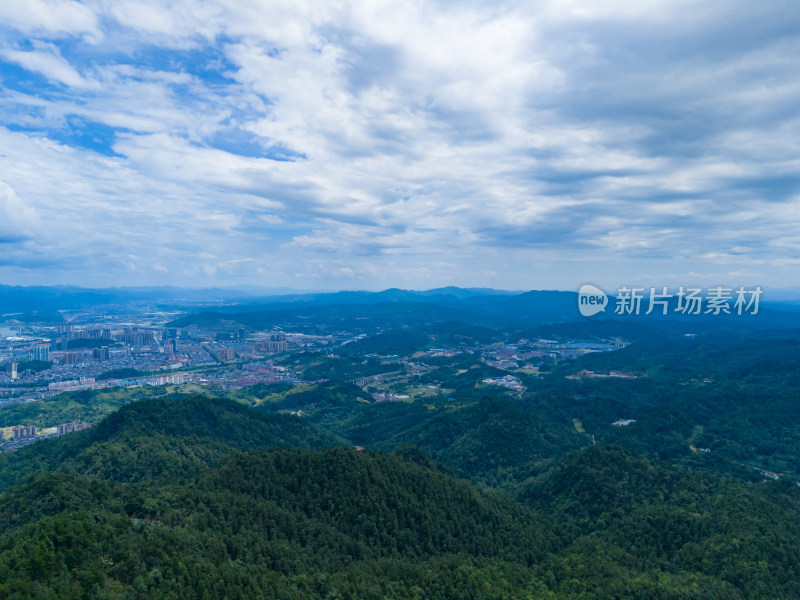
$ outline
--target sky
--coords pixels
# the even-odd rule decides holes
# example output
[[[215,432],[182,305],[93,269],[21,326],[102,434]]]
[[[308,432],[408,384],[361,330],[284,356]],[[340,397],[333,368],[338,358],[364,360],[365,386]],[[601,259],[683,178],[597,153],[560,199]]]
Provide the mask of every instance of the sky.
[[[522,2],[182,0],[3,0],[0,4],[0,285],[142,285],[291,287],[298,289],[425,289],[442,286],[575,290],[588,281],[610,289],[623,285],[800,286],[800,9],[795,2],[559,0]]]

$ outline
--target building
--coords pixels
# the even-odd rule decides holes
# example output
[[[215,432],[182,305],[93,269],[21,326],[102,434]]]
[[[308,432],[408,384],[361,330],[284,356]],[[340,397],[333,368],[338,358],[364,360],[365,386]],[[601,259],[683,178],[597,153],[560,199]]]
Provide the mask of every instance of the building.
[[[8,372],[9,373],[12,380],[16,380],[18,377],[17,362],[12,360],[7,364],[7,368]]]
[[[36,435],[36,425],[27,425],[25,426],[15,426],[13,429],[13,439],[18,440],[26,438],[35,437]]]
[[[256,349],[263,351],[270,352],[282,352],[288,350],[288,343],[284,340],[276,340],[270,339],[270,340],[261,342],[256,345]]]
[[[45,345],[36,345],[31,351],[31,359],[37,361],[49,361],[49,356],[50,350],[49,346]]]
[[[73,333],[73,338],[84,339],[93,339],[97,340],[108,339],[108,340],[112,339],[112,334],[110,329],[92,328],[84,329]]]
[[[78,431],[88,428],[92,425],[90,423],[80,422],[76,422],[72,422],[64,423],[57,425],[57,432],[58,436]]]
[[[217,352],[217,357],[220,362],[227,362],[235,360],[235,351],[231,348],[222,348]]]
[[[185,374],[172,374],[168,375],[162,375],[157,377],[156,379],[149,382],[152,385],[154,385],[183,384],[186,380]]]
[[[74,352],[65,352],[63,356],[63,359],[62,364],[67,365],[72,365],[76,364],[76,353]]]
[[[135,347],[148,346],[153,344],[155,340],[154,332],[152,331],[142,330],[138,328],[125,328],[121,336],[117,336],[117,340],[133,346]]]
[[[94,378],[81,377],[77,380],[73,380],[54,382],[50,382],[48,385],[48,391],[54,391],[59,392],[86,389],[94,389],[96,385],[96,382]]]
[[[103,346],[100,348],[93,348],[93,358],[97,360],[106,361],[104,360],[109,360],[110,356],[109,350],[107,346]]]
[[[288,350],[288,344],[286,340],[286,334],[282,332],[277,332],[270,335],[270,340],[266,342],[265,346],[267,351],[272,352],[282,352]]]

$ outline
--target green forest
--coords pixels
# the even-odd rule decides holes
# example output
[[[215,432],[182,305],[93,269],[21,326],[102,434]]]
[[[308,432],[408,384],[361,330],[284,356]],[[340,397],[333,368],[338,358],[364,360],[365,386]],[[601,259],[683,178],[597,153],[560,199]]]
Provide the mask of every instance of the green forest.
[[[7,407],[0,411],[4,423],[31,422],[43,427],[71,419],[95,422],[91,428],[0,455],[0,598],[163,598],[536,599],[747,599],[800,597],[800,495],[797,438],[799,344],[793,340],[710,340],[638,343],[621,350],[557,362],[543,376],[516,374],[526,385],[521,394],[480,383],[499,371],[471,353],[423,359],[427,369],[411,385],[439,385],[440,393],[403,402],[381,402],[348,381],[352,374],[381,363],[310,355],[297,357],[305,369],[334,368],[346,375],[310,384],[263,384],[234,391],[150,387],[73,392],[40,402]]]

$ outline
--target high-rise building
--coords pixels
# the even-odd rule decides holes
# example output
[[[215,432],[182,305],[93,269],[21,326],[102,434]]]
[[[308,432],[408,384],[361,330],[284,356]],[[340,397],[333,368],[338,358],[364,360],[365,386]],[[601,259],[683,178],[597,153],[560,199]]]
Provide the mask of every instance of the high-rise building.
[[[275,332],[270,335],[270,340],[266,343],[266,347],[267,351],[272,352],[285,352],[288,348],[288,344],[286,340],[286,334],[282,332]]]
[[[65,352],[63,356],[63,364],[66,365],[74,365],[76,362],[76,354],[73,352]]]
[[[15,426],[13,429],[13,439],[16,440],[36,436],[36,425],[27,425],[25,426]]]
[[[49,361],[49,355],[50,349],[48,345],[41,345],[35,345],[31,352],[31,359],[38,361]]]
[[[223,348],[218,351],[217,356],[218,360],[222,362],[227,362],[231,361],[235,359],[235,351],[231,348]]]
[[[121,336],[117,336],[117,340],[137,347],[150,345],[154,343],[155,339],[154,332],[151,331],[141,330],[137,328],[125,328],[123,333]]]
[[[107,346],[103,346],[100,348],[93,348],[93,358],[97,360],[106,361],[104,360],[109,360],[110,356],[109,350]]]
[[[81,422],[77,422],[73,421],[73,422],[62,423],[57,425],[57,433],[59,436],[65,434],[83,430],[91,426],[91,423]]]
[[[9,373],[12,380],[16,380],[18,378],[18,374],[17,365],[16,361],[12,360],[7,364],[7,368],[8,372]]]

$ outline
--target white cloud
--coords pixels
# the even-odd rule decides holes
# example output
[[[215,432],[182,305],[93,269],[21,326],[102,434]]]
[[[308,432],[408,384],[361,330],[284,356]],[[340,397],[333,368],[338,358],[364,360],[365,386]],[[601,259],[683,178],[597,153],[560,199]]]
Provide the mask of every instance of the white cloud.
[[[22,201],[11,186],[0,180],[0,243],[17,242],[32,238],[40,227],[40,219],[36,209]]]
[[[37,50],[31,51],[25,51],[6,49],[0,51],[0,55],[5,59],[18,64],[30,71],[38,73],[53,81],[77,88],[93,87],[95,83],[86,79],[60,55],[58,48],[51,44],[37,44]]]
[[[90,8],[83,4],[69,0],[4,0],[0,5],[0,21],[28,33],[71,34],[87,34],[91,40],[95,41],[100,35],[97,16]]]
[[[0,131],[0,173],[21,195],[34,203],[45,221],[56,220],[79,233],[80,245],[50,235],[47,246],[85,257],[86,269],[113,272],[115,255],[137,254],[138,273],[182,273],[234,282],[265,269],[291,286],[296,274],[350,276],[366,281],[419,277],[491,277],[492,284],[518,280],[514,271],[535,260],[558,266],[559,278],[571,273],[558,260],[646,272],[653,261],[755,262],[791,264],[793,234],[800,222],[796,209],[800,87],[794,80],[800,37],[781,11],[709,2],[686,18],[687,3],[662,1],[637,4],[570,2],[511,3],[359,2],[176,1],[171,3],[92,0],[85,4],[51,3],[65,14],[63,28],[48,28],[36,1],[27,17],[3,7],[13,25],[42,39],[38,42],[10,38],[0,57],[68,87],[54,91],[10,80],[0,102],[6,121],[27,132]],[[64,34],[92,34],[87,43]]]

